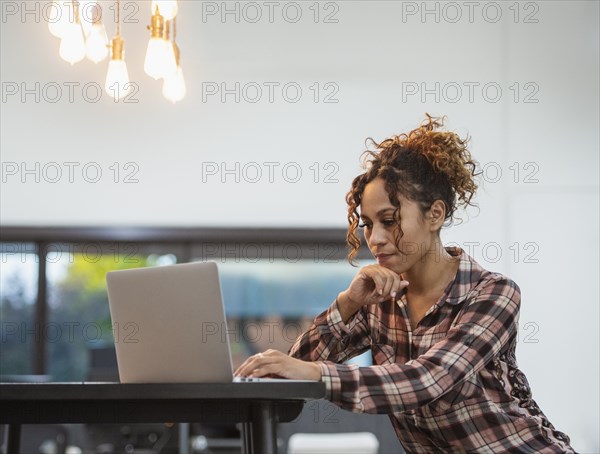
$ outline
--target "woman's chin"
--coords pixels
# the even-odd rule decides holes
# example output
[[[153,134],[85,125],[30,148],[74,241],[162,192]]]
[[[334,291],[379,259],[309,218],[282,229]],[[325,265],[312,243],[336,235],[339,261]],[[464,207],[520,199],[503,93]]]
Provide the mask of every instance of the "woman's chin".
[[[391,261],[387,260],[383,260],[381,261],[377,260],[377,264],[388,269],[389,269],[399,275],[407,270],[403,269],[405,268],[399,266]]]

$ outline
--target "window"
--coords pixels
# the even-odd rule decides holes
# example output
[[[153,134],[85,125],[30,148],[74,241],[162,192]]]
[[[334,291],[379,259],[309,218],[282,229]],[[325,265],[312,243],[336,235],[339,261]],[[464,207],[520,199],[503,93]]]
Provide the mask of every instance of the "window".
[[[228,323],[228,333],[235,368],[251,355],[270,348],[287,352],[300,334],[310,326],[315,316],[327,309],[341,291],[347,288],[359,269],[351,266],[345,259],[333,260],[329,262],[306,260],[293,262],[282,259],[256,261],[228,258],[215,260],[218,264],[224,302]],[[352,361],[362,365],[370,365],[370,357],[368,354]]]
[[[227,331],[236,367],[251,354],[270,348],[287,351],[299,334],[309,327],[314,317],[329,306],[340,291],[346,288],[358,270],[345,260],[344,230],[226,229],[144,229],[16,228],[5,227],[2,232],[0,282],[0,332],[1,338],[0,375],[49,374],[52,381],[76,381],[89,379],[95,362],[99,357],[102,364],[116,366],[105,276],[111,270],[189,262],[195,260],[214,260],[218,263],[228,321]],[[98,380],[115,378],[95,375]]]
[[[122,248],[114,244],[85,243],[76,247],[72,244],[64,243],[54,243],[49,245],[47,258],[48,298],[48,323],[46,323],[45,338],[48,356],[48,372],[54,381],[76,381],[89,379],[91,350],[102,348],[113,348],[113,337],[105,278],[108,271],[149,266],[157,266],[176,263],[177,259],[175,254],[147,254],[137,248]]]
[[[33,374],[34,370],[36,338],[40,336],[40,326],[36,324],[35,314],[38,282],[38,258],[36,246],[32,243],[0,243],[1,252],[0,265],[0,334],[1,338],[0,375]]]

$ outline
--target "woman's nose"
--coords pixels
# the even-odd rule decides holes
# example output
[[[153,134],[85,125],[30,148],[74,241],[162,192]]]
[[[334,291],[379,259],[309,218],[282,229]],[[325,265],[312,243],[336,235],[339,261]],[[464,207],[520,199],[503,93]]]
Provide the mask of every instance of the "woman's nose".
[[[381,227],[374,225],[369,239],[369,243],[373,245],[379,245],[383,244],[387,241],[387,237],[385,229]]]

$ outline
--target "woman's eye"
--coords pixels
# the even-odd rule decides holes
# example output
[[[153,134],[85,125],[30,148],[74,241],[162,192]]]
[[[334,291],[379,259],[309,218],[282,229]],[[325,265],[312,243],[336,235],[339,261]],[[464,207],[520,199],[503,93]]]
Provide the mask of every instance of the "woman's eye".
[[[386,220],[382,221],[383,224],[387,226],[391,226],[396,224],[397,223],[393,220]]]
[[[358,227],[361,228],[368,228],[371,226],[368,224],[364,223],[360,224],[359,222]]]

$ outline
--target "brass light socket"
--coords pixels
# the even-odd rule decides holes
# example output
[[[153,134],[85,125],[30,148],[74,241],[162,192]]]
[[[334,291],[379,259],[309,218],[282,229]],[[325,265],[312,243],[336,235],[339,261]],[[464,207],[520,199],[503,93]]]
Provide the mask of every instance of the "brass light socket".
[[[123,60],[124,48],[124,40],[119,36],[115,36],[111,41],[111,59],[114,60]]]
[[[157,9],[157,12],[151,16],[151,25],[147,27],[151,32],[151,38],[163,38],[164,28],[164,20],[163,16],[159,14]]]

